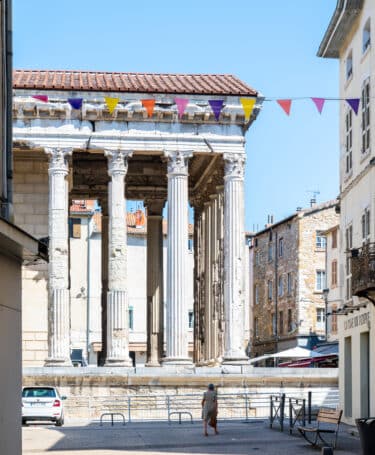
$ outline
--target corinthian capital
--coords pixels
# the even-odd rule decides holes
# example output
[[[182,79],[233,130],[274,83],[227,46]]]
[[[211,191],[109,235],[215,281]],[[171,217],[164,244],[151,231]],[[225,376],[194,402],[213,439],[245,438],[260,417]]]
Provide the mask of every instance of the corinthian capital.
[[[190,151],[179,151],[173,152],[165,151],[165,155],[168,159],[168,175],[188,175],[188,159],[194,154]]]
[[[71,148],[54,148],[46,147],[45,152],[49,157],[49,173],[59,172],[68,173],[68,165],[67,156],[71,156],[73,149]]]
[[[128,167],[128,158],[132,156],[132,152],[122,150],[112,151],[106,150],[108,151],[103,152],[108,159],[108,174],[111,178],[114,175],[126,175]]]
[[[244,179],[244,173],[246,158],[244,154],[233,154],[225,153],[223,157],[225,162],[225,170],[224,177],[225,179],[229,178]]]

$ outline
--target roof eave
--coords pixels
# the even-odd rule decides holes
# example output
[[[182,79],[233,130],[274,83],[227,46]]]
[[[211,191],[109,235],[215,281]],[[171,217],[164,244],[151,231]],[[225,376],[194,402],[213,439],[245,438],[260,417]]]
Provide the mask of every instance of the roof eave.
[[[335,10],[318,50],[317,56],[325,58],[339,58],[342,44],[344,40],[362,9],[363,5],[363,0],[338,0]]]

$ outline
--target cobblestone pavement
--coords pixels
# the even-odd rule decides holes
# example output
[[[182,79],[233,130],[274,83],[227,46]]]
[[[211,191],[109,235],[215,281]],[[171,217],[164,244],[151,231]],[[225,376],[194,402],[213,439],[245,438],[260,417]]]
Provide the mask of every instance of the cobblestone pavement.
[[[277,429],[270,430],[265,422],[219,422],[219,435],[215,436],[211,433],[208,438],[203,436],[201,422],[179,424],[175,423],[169,425],[165,422],[141,423],[130,423],[123,427],[119,422],[113,427],[108,423],[101,427],[97,422],[67,422],[63,428],[42,424],[23,426],[23,454],[76,455],[117,455],[121,453],[129,455],[194,454],[213,454],[220,455],[224,454],[239,455],[247,454],[278,455],[320,455],[321,450],[309,446],[303,438],[296,434],[290,436],[287,429],[282,433]],[[339,447],[335,450],[335,454],[342,455],[357,455],[361,452],[358,438],[349,434],[348,427],[343,426],[339,436]]]

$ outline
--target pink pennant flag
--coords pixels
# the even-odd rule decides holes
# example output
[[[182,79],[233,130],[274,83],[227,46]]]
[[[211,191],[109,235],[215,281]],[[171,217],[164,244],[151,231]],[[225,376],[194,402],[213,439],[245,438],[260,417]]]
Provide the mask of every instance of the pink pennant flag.
[[[281,100],[276,100],[277,102],[288,116],[289,116],[290,113],[292,100],[290,99],[279,99]]]
[[[178,116],[180,119],[184,113],[187,106],[189,102],[189,100],[185,98],[175,98],[174,100],[177,106]]]
[[[43,102],[48,102],[48,96],[46,95],[35,95],[31,97],[35,99],[36,99]]]
[[[325,99],[324,98],[320,98],[312,97],[312,101],[313,101],[317,108],[319,113],[321,114],[325,101]]]

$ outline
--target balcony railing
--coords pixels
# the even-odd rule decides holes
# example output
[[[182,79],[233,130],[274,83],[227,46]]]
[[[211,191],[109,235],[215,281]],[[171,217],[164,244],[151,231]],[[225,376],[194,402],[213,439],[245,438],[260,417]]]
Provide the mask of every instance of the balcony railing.
[[[363,247],[359,249],[351,249],[351,254],[352,287],[352,294],[358,296],[367,296],[375,293],[375,243],[368,243],[363,245]]]

